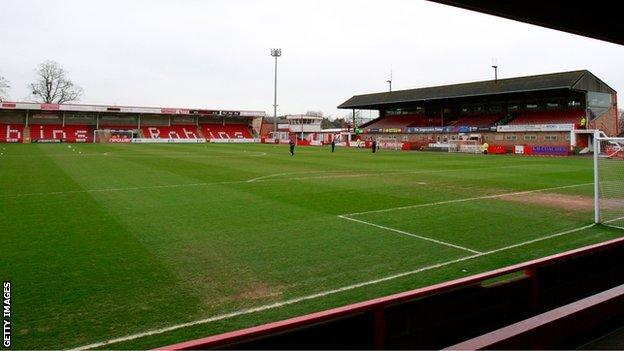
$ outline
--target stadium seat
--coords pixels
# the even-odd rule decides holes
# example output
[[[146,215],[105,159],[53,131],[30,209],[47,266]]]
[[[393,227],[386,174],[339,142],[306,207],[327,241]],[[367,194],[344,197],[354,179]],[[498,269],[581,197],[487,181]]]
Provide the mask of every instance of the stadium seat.
[[[0,142],[4,143],[7,142],[15,142],[19,143],[23,141],[23,125],[15,124],[0,124]]]
[[[510,125],[521,125],[544,124],[577,124],[585,113],[581,110],[560,110],[558,111],[544,111],[526,112],[509,122]]]
[[[248,126],[243,124],[201,124],[200,127],[206,139],[249,139],[253,138]]]
[[[122,130],[135,130],[139,128],[135,125],[100,125],[99,128],[100,129]]]
[[[91,126],[79,125],[67,125],[63,127],[62,125],[39,125],[35,124],[30,126],[30,133],[32,141],[52,140],[56,140],[70,142],[93,142],[93,129]]]
[[[199,138],[199,134],[195,126],[145,126],[141,128],[143,132],[143,136],[146,138],[157,139],[195,139]]]
[[[474,115],[460,116],[455,124],[456,126],[475,127],[487,127],[492,126],[502,118],[502,115],[498,114],[485,114],[483,115]]]
[[[391,115],[393,116],[387,116],[384,118],[376,121],[365,127],[372,129],[387,129],[396,128],[415,127],[438,126],[440,125],[440,120],[437,118],[430,118],[424,115],[401,115],[397,116]]]

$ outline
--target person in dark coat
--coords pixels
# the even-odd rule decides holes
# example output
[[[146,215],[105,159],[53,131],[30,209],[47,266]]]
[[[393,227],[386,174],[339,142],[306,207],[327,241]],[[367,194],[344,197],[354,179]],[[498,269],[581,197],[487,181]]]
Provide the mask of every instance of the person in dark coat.
[[[294,156],[295,143],[292,138],[291,140],[290,138],[289,143],[289,147],[291,156]]]
[[[331,145],[331,152],[333,153],[335,149],[336,144],[335,139],[336,138],[332,138]]]
[[[373,139],[372,144],[372,151],[374,154],[377,150],[377,143],[376,139]]]

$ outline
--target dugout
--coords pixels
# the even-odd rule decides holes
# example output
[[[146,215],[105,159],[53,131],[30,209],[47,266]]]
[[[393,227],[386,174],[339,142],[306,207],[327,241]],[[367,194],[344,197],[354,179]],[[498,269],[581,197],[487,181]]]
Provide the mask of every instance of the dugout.
[[[356,95],[339,105],[339,109],[351,109],[355,115],[357,110],[370,110],[379,112],[379,117],[360,126],[363,140],[396,138],[413,149],[430,149],[457,140],[476,140],[480,143],[484,142],[511,152],[519,145],[528,146],[533,153],[566,154],[575,147],[581,151],[590,145],[589,135],[577,138],[570,138],[570,131],[577,129],[600,129],[610,136],[616,136],[619,130],[617,114],[617,94],[615,90],[588,70],[571,71],[430,87]]]

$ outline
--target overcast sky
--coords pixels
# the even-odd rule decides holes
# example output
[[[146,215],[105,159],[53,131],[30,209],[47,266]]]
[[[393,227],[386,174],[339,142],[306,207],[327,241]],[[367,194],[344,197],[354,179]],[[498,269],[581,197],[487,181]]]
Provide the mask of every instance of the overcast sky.
[[[393,89],[402,89],[489,79],[493,78],[492,59],[497,58],[500,78],[587,68],[619,92],[624,91],[624,47],[596,40],[420,0],[348,1],[260,1],[232,0],[194,1],[148,0],[64,1],[3,0],[0,5],[0,74],[11,81],[10,97],[13,101],[28,98],[27,84],[32,81],[37,64],[48,59],[56,60],[68,71],[73,81],[85,89],[82,103],[262,110],[272,115],[273,91],[273,60],[268,52],[271,47],[282,47],[283,56],[279,60],[279,114],[301,113],[310,110],[320,110],[332,116],[345,115],[335,107],[352,95],[386,90],[390,67],[393,71]]]

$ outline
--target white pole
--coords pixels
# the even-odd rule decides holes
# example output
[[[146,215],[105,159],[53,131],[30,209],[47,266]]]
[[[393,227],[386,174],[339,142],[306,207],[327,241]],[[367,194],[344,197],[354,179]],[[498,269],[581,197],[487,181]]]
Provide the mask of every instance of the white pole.
[[[594,208],[595,214],[594,219],[595,223],[600,223],[601,219],[600,212],[600,195],[599,172],[599,162],[600,144],[599,131],[594,131],[594,146],[593,148],[594,156]]]

